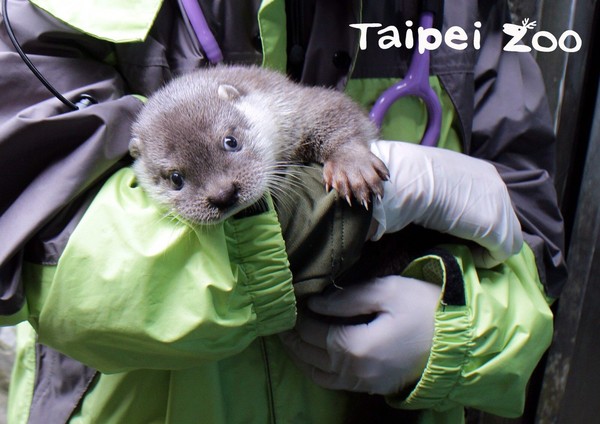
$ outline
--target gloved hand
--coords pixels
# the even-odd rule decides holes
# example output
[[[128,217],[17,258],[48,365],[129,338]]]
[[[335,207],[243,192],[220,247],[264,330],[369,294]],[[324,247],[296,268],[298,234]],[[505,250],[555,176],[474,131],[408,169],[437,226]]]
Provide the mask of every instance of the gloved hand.
[[[476,265],[482,267],[493,267],[519,251],[523,242],[520,224],[513,209],[506,186],[493,166],[485,161],[452,151],[402,142],[381,140],[372,143],[371,149],[387,166],[390,172],[390,180],[384,183],[384,199],[374,201],[373,218],[379,225],[371,240],[377,240],[384,234],[398,231],[411,223],[475,242],[483,248],[473,252]]]
[[[361,284],[309,297],[308,308],[318,314],[336,317],[352,317],[363,314],[374,314],[375,318],[367,324],[343,325],[330,324],[300,312],[295,329],[280,335],[291,356],[302,370],[318,384],[326,388],[365,392],[375,394],[391,394],[418,380],[425,367],[431,347],[434,331],[434,314],[439,302],[441,288],[431,283],[399,276],[387,276]]]

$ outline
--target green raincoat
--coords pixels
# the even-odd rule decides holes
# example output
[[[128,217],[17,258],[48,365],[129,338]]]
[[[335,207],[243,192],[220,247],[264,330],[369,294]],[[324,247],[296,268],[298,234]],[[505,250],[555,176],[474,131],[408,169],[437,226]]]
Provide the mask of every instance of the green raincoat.
[[[290,362],[276,334],[294,326],[296,308],[290,260],[296,286],[329,283],[360,248],[335,230],[325,235],[309,265],[294,270],[296,241],[305,241],[283,209],[276,211],[270,198],[265,212],[207,227],[194,227],[165,216],[136,184],[132,171],[118,160],[126,153],[129,125],[143,98],[171,76],[206,63],[176,2],[145,1],[74,1],[34,0],[9,2],[14,16],[31,23],[31,39],[43,46],[44,40],[73,41],[39,59],[42,68],[66,74],[61,90],[90,91],[100,100],[96,112],[79,111],[79,125],[70,127],[45,94],[31,94],[33,106],[0,130],[17,137],[23,116],[33,128],[51,128],[54,121],[65,131],[84,132],[89,119],[103,122],[85,136],[105,145],[78,169],[79,186],[37,228],[19,264],[24,300],[0,318],[4,325],[18,324],[18,354],[10,392],[9,422],[134,423],[351,423],[362,396],[319,388]],[[528,236],[521,252],[493,269],[476,269],[466,244],[440,245],[434,253],[415,259],[402,274],[438,284],[443,288],[435,319],[435,334],[430,358],[421,379],[410,392],[386,397],[389,407],[405,412],[405,422],[434,423],[461,423],[466,406],[505,416],[522,414],[527,381],[552,337],[551,296],[557,294],[550,270],[540,266],[543,255],[559,256],[552,240],[544,235],[544,224],[523,227]],[[267,0],[238,7],[259,18],[236,30],[257,33],[251,46],[227,49],[241,34],[224,35],[221,27],[216,29],[228,62],[256,62],[285,72],[288,40],[280,28],[285,19],[284,1]],[[465,112],[442,75],[430,79],[445,108],[439,147],[465,151],[477,144],[461,117]],[[343,222],[360,242],[369,222],[362,212],[351,212],[333,195],[320,194],[298,209],[315,228],[329,216],[331,229]],[[382,138],[418,142],[427,118],[420,102],[406,98],[393,106],[384,123]],[[367,108],[396,79],[361,77],[360,63],[352,59],[353,79],[338,78],[350,95]],[[232,2],[214,2],[210,13],[232,16]],[[361,11],[354,2],[347,12],[359,17]],[[18,60],[11,54],[3,54],[4,63]],[[545,105],[529,104],[532,111]],[[536,133],[548,134],[544,125]],[[45,254],[36,256],[41,245]]]

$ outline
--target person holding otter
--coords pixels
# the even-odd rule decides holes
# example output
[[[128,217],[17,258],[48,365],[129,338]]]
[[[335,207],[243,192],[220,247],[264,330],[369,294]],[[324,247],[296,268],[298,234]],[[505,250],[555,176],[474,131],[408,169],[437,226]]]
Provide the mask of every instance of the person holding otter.
[[[507,18],[505,2],[448,2],[438,25],[480,30],[482,48],[461,51],[442,47],[431,52],[429,82],[443,106],[438,147],[419,146],[428,115],[419,99],[403,98],[391,106],[371,150],[391,172],[381,200],[373,199],[367,210],[323,188],[322,167],[308,163],[296,174],[281,177],[302,179],[282,195],[268,193],[254,205],[210,226],[191,225],[167,214],[137,183],[128,153],[132,126],[146,99],[175,77],[217,63],[264,66],[286,74],[298,83],[336,88],[368,110],[382,92],[406,75],[412,52],[408,49],[359,48],[360,34],[351,24],[377,22],[383,27],[418,20],[421,2],[171,1],[151,0],[89,3],[85,10],[52,0],[10,0],[0,23],[0,57],[4,100],[0,105],[0,160],[8,178],[2,179],[0,324],[18,324],[18,349],[9,402],[10,422],[205,422],[210,423],[319,422],[463,422],[465,407],[513,417],[522,413],[527,381],[552,337],[551,302],[558,296],[565,278],[561,219],[552,182],[554,140],[541,77],[531,55],[503,52],[502,25]],[[46,78],[76,106],[72,109],[58,101],[27,71],[7,35],[7,15],[25,51]],[[200,7],[216,46],[199,42],[194,7]],[[181,175],[171,171],[164,179],[178,188]],[[231,147],[226,133],[217,141]]]

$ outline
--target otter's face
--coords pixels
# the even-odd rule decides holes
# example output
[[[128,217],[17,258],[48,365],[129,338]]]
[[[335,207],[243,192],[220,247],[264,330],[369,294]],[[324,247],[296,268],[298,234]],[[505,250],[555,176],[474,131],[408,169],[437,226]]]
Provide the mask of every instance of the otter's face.
[[[258,201],[266,190],[269,174],[274,172],[274,158],[268,147],[268,138],[274,134],[266,134],[263,127],[254,123],[252,117],[239,108],[240,94],[231,86],[220,86],[217,92],[207,98],[191,98],[187,96],[174,96],[172,91],[160,91],[150,99],[134,125],[130,151],[135,160],[134,169],[140,185],[148,194],[170,212],[189,222],[206,224],[219,222]]]

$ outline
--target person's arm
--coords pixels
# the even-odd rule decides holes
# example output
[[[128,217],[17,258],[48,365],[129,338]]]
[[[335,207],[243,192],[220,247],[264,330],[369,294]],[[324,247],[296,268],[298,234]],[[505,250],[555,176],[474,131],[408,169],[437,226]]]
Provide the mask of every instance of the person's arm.
[[[398,232],[408,225],[413,224],[474,243],[471,247],[477,266],[488,268],[494,267],[521,250],[523,241],[520,223],[513,209],[512,202],[505,183],[495,168],[486,161],[448,150],[396,141],[379,140],[372,143],[371,149],[388,167],[391,177],[384,183],[385,197],[373,201],[373,229],[370,240],[378,240],[385,234]]]
[[[475,123],[471,149],[467,152],[494,165],[505,184],[524,233],[525,244],[519,253],[488,269],[477,267],[470,249],[460,245],[447,245],[413,262],[401,277],[393,276],[315,297],[307,303],[312,312],[338,317],[353,317],[358,314],[372,314],[374,321],[364,325],[338,325],[313,319],[309,313],[300,317],[296,331],[283,336],[295,358],[317,382],[327,387],[383,394],[394,407],[423,410],[424,415],[448,413],[461,418],[464,405],[505,416],[522,414],[526,383],[552,338],[552,314],[549,306],[564,280],[564,263],[561,255],[563,228],[551,179],[554,157],[554,141],[539,70],[530,55],[502,52],[502,21],[507,18],[499,2],[492,4],[481,2],[484,16],[491,16],[476,71]],[[433,206],[458,198],[432,190],[421,194],[433,198]],[[486,180],[470,179],[466,182],[459,175],[454,181],[457,191]],[[484,197],[477,196],[461,206],[470,211],[481,210],[476,203]],[[461,237],[477,242],[477,232],[470,237]],[[432,282],[441,288],[441,292],[431,289]],[[424,341],[421,335],[434,337]],[[460,216],[454,223],[460,227]]]
[[[400,405],[404,407],[431,408],[438,411],[453,405],[469,406],[504,416],[516,416],[522,412],[527,381],[552,339],[552,314],[549,306],[559,294],[566,279],[566,270],[564,258],[564,229],[552,178],[555,167],[555,140],[542,75],[531,54],[502,51],[507,40],[501,27],[510,20],[505,1],[488,2],[479,1],[480,18],[485,24],[482,30],[483,43],[475,69],[475,102],[471,145],[468,154],[493,164],[506,185],[523,233],[524,246],[522,251],[499,266],[488,270],[474,267],[469,250],[459,246],[447,246],[447,250],[460,266],[464,282],[466,313],[460,318],[460,307],[441,308],[448,312],[436,311],[436,334],[426,370],[415,389]],[[454,375],[456,384],[446,392],[443,382],[449,382]]]
[[[270,200],[268,210],[254,216],[235,218],[210,226],[190,226],[171,216],[154,204],[137,184],[132,170],[126,167],[111,177],[95,197],[70,237],[57,266],[26,264],[24,275],[30,322],[37,332],[38,341],[103,372],[118,372],[135,369],[180,369],[239,353],[258,337],[272,334],[291,328],[295,321],[295,301],[287,257],[279,223]]]
[[[115,44],[86,35],[33,6],[29,1],[9,1],[9,16],[18,39],[42,74],[72,101],[85,92],[99,102],[79,111],[71,111],[43,87],[19,58],[6,34],[3,21],[0,33],[0,64],[4,72],[0,82],[3,95],[0,105],[0,170],[8,178],[0,178],[1,206],[0,276],[1,280],[0,325],[9,325],[28,319],[38,332],[39,341],[100,370],[111,372],[135,368],[176,368],[237,353],[257,337],[291,327],[295,317],[294,299],[283,244],[273,212],[234,221],[218,228],[194,230],[173,221],[146,204],[140,189],[127,185],[130,181],[111,179],[96,198],[98,190],[107,178],[126,163],[131,124],[143,104],[137,96],[129,94],[131,87],[115,67]],[[168,77],[168,70],[158,67],[160,76]],[[160,51],[154,38],[147,41]],[[152,64],[165,63],[152,56]],[[141,53],[147,46],[143,42],[138,44]]]
[[[385,395],[389,404],[397,408],[427,410],[426,414],[472,407],[503,416],[516,416],[522,413],[525,388],[532,371],[550,342],[552,335],[552,314],[541,291],[541,285],[535,271],[533,255],[527,247],[500,266],[490,270],[477,270],[468,247],[447,245],[412,262],[401,276],[389,276],[311,297],[307,306],[317,314],[344,319],[361,315],[374,317],[369,323],[340,325],[314,318],[311,314],[301,314],[294,332],[285,333],[282,337],[299,366],[320,385],[331,388]]]
[[[473,254],[480,251],[463,245],[442,245],[410,263],[401,276],[389,276],[366,282],[355,281],[349,285],[309,297],[306,306],[319,315],[336,318],[323,321],[301,309],[296,329],[281,337],[290,348],[289,353],[318,384],[331,388],[387,395],[390,403],[396,407],[428,410],[427,414],[463,406],[471,406],[502,415],[514,416],[522,412],[526,384],[541,355],[550,343],[552,332],[552,315],[536,269],[534,256],[528,246],[517,243],[522,249],[499,264],[479,269]],[[503,183],[492,166],[479,169],[490,171],[486,178],[464,173],[459,178],[468,195],[452,188],[459,184],[444,180],[443,187],[450,187],[450,191],[423,184],[432,189],[421,193],[427,200],[430,209],[462,212],[455,219],[438,223],[455,222],[449,232],[484,229],[490,222],[494,224],[478,236],[493,243],[497,235],[512,249],[521,236],[518,225],[496,225],[486,216],[473,213],[497,204],[498,219],[512,224],[514,214],[512,210],[505,218],[506,188],[489,197],[475,187],[481,183],[487,188]],[[456,166],[462,169],[484,161],[462,156],[463,161],[435,162],[436,173],[446,169],[448,177],[455,175]],[[404,156],[393,154],[383,158],[391,172],[390,183],[396,183],[397,172],[405,169],[394,165],[394,158],[401,164]],[[342,324],[339,319],[351,318],[353,323],[359,316],[373,318],[367,324]],[[405,151],[401,143],[384,143],[393,152]],[[407,187],[397,184],[398,197],[404,196]],[[414,173],[410,184],[419,184],[421,174]],[[410,206],[410,199],[404,199],[400,213]],[[494,235],[494,228],[507,230]],[[434,150],[412,149],[416,152],[429,152]],[[428,209],[423,215],[433,216]]]
[[[440,411],[463,407],[471,407],[502,416],[515,417],[523,413],[525,392],[530,376],[552,339],[552,314],[535,269],[535,258],[526,245],[521,253],[512,257],[499,266],[488,270],[476,269],[469,248],[446,245],[441,252],[415,261],[403,275],[442,284],[442,297],[435,313],[435,330],[426,368],[412,392],[388,396],[388,402],[396,407]],[[444,272],[435,273],[436,266]]]

